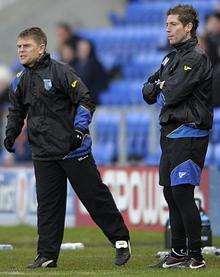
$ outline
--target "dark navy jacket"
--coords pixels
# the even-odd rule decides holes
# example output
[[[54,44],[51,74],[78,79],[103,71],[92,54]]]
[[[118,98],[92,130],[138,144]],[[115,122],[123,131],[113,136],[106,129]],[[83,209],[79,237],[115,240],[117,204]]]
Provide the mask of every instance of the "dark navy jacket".
[[[75,157],[79,157],[90,152],[92,143],[88,127],[92,117],[95,107],[91,100],[89,91],[88,89],[70,66],[56,61],[50,58],[50,56],[47,52],[32,68],[26,68],[14,79],[10,93],[10,98],[11,106],[9,110],[8,120],[6,130],[6,136],[10,136],[14,139],[19,135],[23,126],[25,117],[27,117],[27,125],[28,137],[32,152],[32,158],[38,160],[56,160]],[[85,136],[81,147],[71,152],[70,149],[74,129],[78,129],[85,134]]]
[[[151,95],[146,95],[144,98],[148,104],[152,104],[158,102],[162,105],[160,116],[160,123],[163,129],[168,129],[168,133],[180,126],[187,125],[194,126],[194,128],[201,130],[208,130],[212,128],[213,115],[212,98],[212,66],[205,52],[198,46],[197,38],[192,38],[187,41],[174,46],[176,48],[166,56],[163,61],[159,70],[147,80],[149,83],[153,83],[159,79],[161,81],[165,81],[162,91],[158,95],[158,91]]]

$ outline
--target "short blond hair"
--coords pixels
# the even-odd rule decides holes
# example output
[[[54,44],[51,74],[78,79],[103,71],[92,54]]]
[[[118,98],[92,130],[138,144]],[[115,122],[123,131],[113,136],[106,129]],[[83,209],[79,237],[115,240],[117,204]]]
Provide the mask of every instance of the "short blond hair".
[[[47,42],[47,37],[46,35],[41,28],[37,27],[30,27],[32,28],[28,28],[19,33],[18,38],[21,38],[30,37],[34,39],[34,41],[40,45],[40,44],[44,44],[46,48]]]

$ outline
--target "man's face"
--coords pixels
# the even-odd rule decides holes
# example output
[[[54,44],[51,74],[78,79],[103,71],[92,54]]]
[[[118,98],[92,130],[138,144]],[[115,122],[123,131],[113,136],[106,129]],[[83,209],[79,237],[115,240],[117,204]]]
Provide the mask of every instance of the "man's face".
[[[21,64],[24,65],[31,67],[34,65],[37,60],[41,57],[45,50],[45,46],[44,44],[40,44],[40,45],[31,37],[25,37],[23,38],[18,38],[17,43],[17,48],[19,59]]]
[[[167,18],[166,27],[167,35],[170,45],[174,45],[185,41],[191,38],[190,30],[192,29],[192,23],[190,23],[185,26],[183,25],[179,19],[179,15],[169,15]]]
[[[77,57],[81,60],[83,60],[88,59],[91,51],[91,47],[89,43],[87,41],[83,40],[82,40],[78,43],[77,48]]]
[[[56,30],[58,40],[60,44],[62,44],[66,42],[70,37],[70,35],[65,29],[61,27],[57,27]]]
[[[205,28],[207,33],[211,34],[216,35],[220,34],[220,21],[217,17],[213,16],[210,16],[208,20],[207,21]]]

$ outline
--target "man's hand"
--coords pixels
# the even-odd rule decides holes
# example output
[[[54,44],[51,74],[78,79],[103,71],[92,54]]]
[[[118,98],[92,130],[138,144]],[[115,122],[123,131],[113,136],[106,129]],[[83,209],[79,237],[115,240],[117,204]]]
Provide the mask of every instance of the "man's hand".
[[[145,83],[142,90],[143,95],[150,95],[154,93],[154,87],[155,87],[154,83],[148,83],[150,82],[146,83]]]
[[[71,142],[70,150],[72,151],[75,150],[81,146],[84,138],[84,134],[80,131],[78,130],[74,130],[73,133],[72,137]]]
[[[156,83],[151,83],[147,82],[149,83],[145,83],[142,90],[144,100],[148,102],[149,101],[154,101],[159,93],[160,93],[160,86]]]
[[[15,140],[11,137],[6,137],[4,141],[4,146],[8,152],[13,153],[15,153],[15,149],[13,148],[14,142]]]

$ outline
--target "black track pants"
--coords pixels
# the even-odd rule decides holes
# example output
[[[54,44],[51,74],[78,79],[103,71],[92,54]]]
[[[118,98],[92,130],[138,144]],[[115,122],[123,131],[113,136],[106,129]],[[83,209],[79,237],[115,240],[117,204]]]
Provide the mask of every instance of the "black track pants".
[[[199,212],[194,199],[194,186],[190,185],[178,185],[180,186],[168,187],[164,187],[164,196],[168,204],[169,210],[171,227],[172,239],[172,248],[177,249],[186,248],[186,238],[188,238],[188,244],[189,250],[200,249],[201,247],[201,220]]]
[[[109,240],[113,243],[118,240],[129,240],[129,233],[121,215],[116,206],[112,196],[108,188],[102,181],[93,158],[90,154],[80,160],[76,159],[70,159],[55,161],[34,161],[34,165],[36,180],[36,184],[38,208],[37,212],[38,218],[38,232],[39,236],[38,245],[38,254],[51,258],[58,258],[60,247],[63,238],[67,188],[67,178],[68,178],[74,190],[94,221],[102,230]]]

